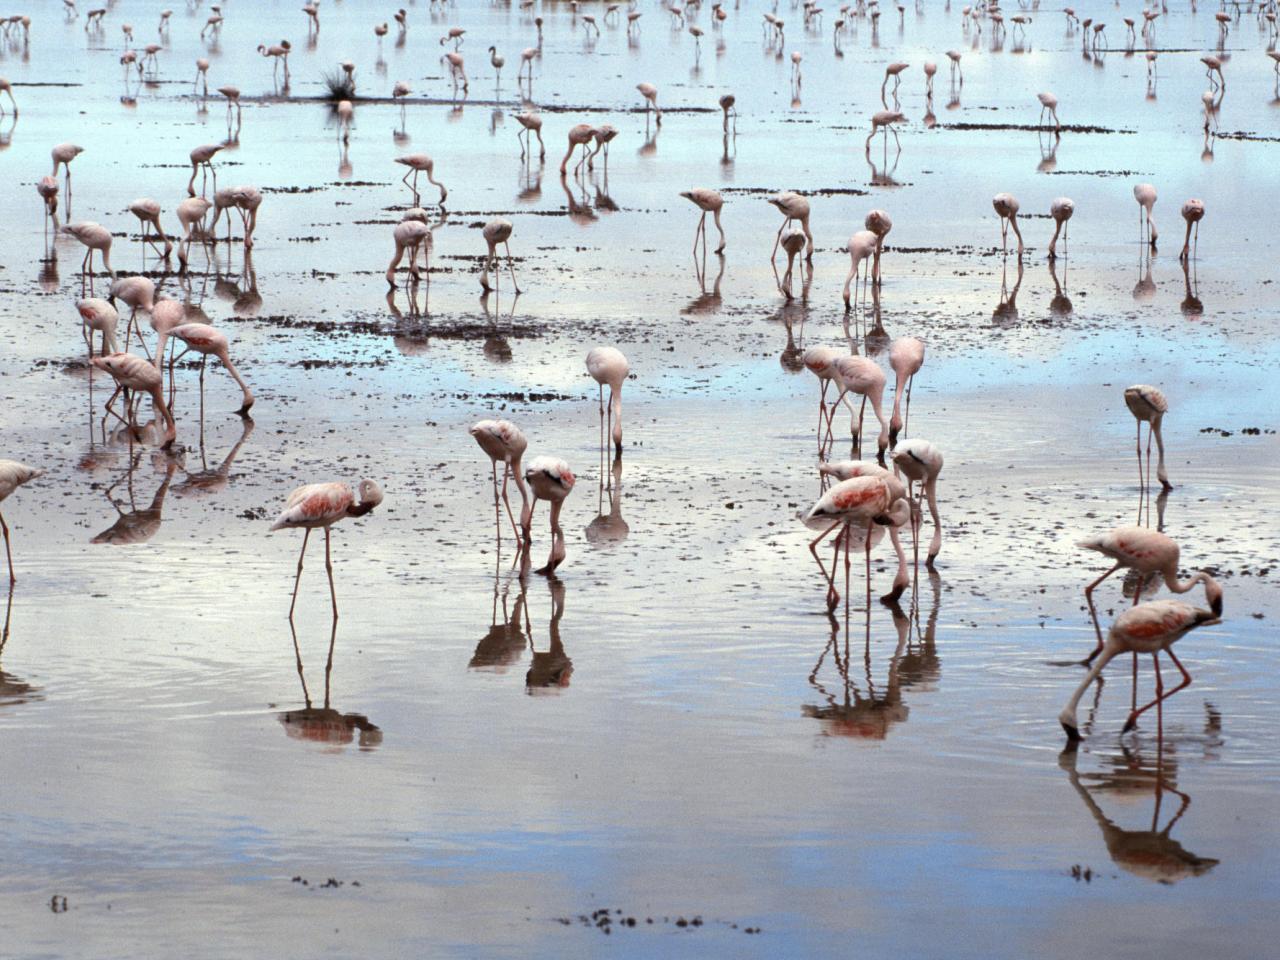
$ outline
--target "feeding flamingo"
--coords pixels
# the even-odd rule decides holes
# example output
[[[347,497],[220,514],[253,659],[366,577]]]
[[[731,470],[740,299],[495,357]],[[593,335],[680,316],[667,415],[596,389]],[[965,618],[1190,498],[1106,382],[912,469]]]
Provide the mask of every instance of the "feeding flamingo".
[[[521,430],[508,420],[481,420],[469,427],[469,432],[491,460],[495,511],[498,507],[499,487],[496,467],[500,460],[504,465],[501,489],[501,498],[506,507],[515,537],[520,540],[520,532],[512,511],[508,495],[508,480],[513,476],[522,500],[522,517],[530,508],[528,489],[521,468],[521,459],[528,445],[527,439]]]
[[[13,460],[0,459],[0,502],[4,501],[19,487],[42,475],[44,471]],[[0,529],[3,533],[8,564],[10,587],[16,582],[11,552],[9,528],[0,513]]]
[[[610,387],[609,418],[609,432],[618,458],[622,457],[622,386],[629,373],[629,365],[625,356],[615,347],[594,347],[587,355],[586,364],[589,373],[599,386],[600,410],[602,433],[604,429],[605,413],[603,389],[606,384]]]
[[[550,505],[550,525],[552,544],[547,564],[535,572],[549,576],[564,560],[566,553],[563,533],[559,521],[563,503],[575,485],[576,479],[565,461],[550,456],[540,456],[533,459],[525,471],[525,479],[532,493],[532,498],[523,512],[521,524],[524,534],[526,551],[531,543],[531,527],[534,508],[538,500],[546,500]]]

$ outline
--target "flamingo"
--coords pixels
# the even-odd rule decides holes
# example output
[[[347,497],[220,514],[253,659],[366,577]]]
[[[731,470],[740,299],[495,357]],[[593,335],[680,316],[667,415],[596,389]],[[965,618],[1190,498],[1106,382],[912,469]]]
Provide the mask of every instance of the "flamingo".
[[[518,139],[521,144],[521,160],[526,156],[526,146],[531,157],[531,146],[527,144],[529,134],[533,133],[538,140],[540,149],[539,160],[545,159],[545,146],[541,137],[542,119],[535,111],[526,111],[516,115],[516,119],[522,128],[518,135]]]
[[[943,456],[937,448],[926,440],[918,439],[903,440],[895,446],[891,455],[895,465],[908,480],[908,485],[919,482],[921,491],[918,496],[915,513],[919,515],[919,497],[927,499],[934,530],[930,545],[927,552],[926,567],[932,570],[941,547],[942,535],[937,500],[937,483],[943,464]]]
[[[70,163],[84,150],[80,146],[70,143],[63,143],[54,147],[51,152],[53,167],[51,174],[55,179],[58,175],[60,165],[65,166],[65,177],[66,189],[69,205],[71,192],[71,182]]]
[[[490,57],[491,66],[495,69],[496,78],[496,82],[500,87],[501,77],[501,70],[505,63],[505,58],[497,53],[496,46],[490,46],[488,50]]]
[[[332,572],[330,527],[343,517],[358,517],[366,515],[383,502],[384,494],[378,483],[370,479],[363,479],[358,483],[359,503],[349,484],[338,482],[316,483],[300,486],[290,493],[285,508],[269,530],[273,531],[286,528],[304,527],[304,540],[300,553],[289,615],[291,622],[296,602],[298,589],[303,569],[303,560],[311,529],[323,528],[325,533],[325,564],[330,587],[333,618],[339,618]]]
[[[1140,207],[1140,239],[1141,237],[1144,214],[1151,249],[1155,251],[1158,233],[1153,217],[1153,209],[1157,199],[1156,188],[1150,184],[1139,184],[1134,186],[1133,191],[1134,197]]]
[[[1141,424],[1146,421],[1149,426],[1147,450],[1147,475],[1149,479],[1149,467],[1151,438],[1154,434],[1158,452],[1157,476],[1164,490],[1171,490],[1172,486],[1167,477],[1164,461],[1164,449],[1161,428],[1163,415],[1168,411],[1168,402],[1163,392],[1153,386],[1140,384],[1126,388],[1124,395],[1125,402],[1137,421],[1137,448],[1140,482],[1143,475],[1142,467]]]
[[[806,198],[796,192],[783,192],[768,198],[768,203],[775,206],[784,216],[784,220],[779,229],[771,258],[771,262],[775,257],[783,230],[794,221],[799,220],[807,242],[807,262],[812,263],[814,243],[809,224],[810,212],[810,204]]]
[[[424,258],[426,268],[429,272],[429,255],[432,244],[431,228],[424,222],[416,219],[405,219],[394,228],[395,253],[386,272],[386,278],[391,288],[395,288],[395,272],[407,250],[409,254],[409,269],[413,282],[418,282],[419,278],[417,263],[417,254],[425,243]]]
[[[662,114],[657,102],[657,86],[647,82],[642,82],[635,87],[645,101],[645,108],[646,120],[651,107],[656,115],[656,124],[660,126],[662,119]]]
[[[806,349],[801,357],[805,367],[818,378],[820,389],[818,432],[820,452],[831,437],[831,419],[832,413],[827,410],[826,397],[828,388],[835,378],[835,363],[844,355],[838,350],[832,347],[819,346]],[[824,418],[826,422],[826,439],[822,438]]]
[[[37,192],[44,201],[47,215],[52,216],[56,214],[58,202],[59,185],[55,177],[46,175],[36,185]]]
[[[1169,599],[1151,601],[1125,610],[1118,616],[1110,629],[1102,652],[1059,716],[1059,720],[1071,744],[1080,741],[1076,710],[1081,696],[1115,655],[1128,651],[1152,654],[1156,675],[1156,698],[1141,708],[1132,708],[1124,727],[1124,731],[1133,730],[1140,715],[1154,705],[1160,717],[1163,701],[1191,683],[1191,676],[1172,651],[1172,645],[1192,630],[1221,622],[1223,599],[1221,588],[1215,583],[1205,591],[1211,607],[1207,610],[1198,608],[1182,601]],[[1160,652],[1166,653],[1183,676],[1182,682],[1165,693],[1159,667]]]
[[[95,250],[99,252],[109,275],[114,279],[116,274],[109,261],[112,238],[110,231],[98,223],[90,221],[78,221],[65,226],[63,230],[73,236],[88,249],[81,267],[82,272],[92,276],[92,257]]]
[[[158,370],[162,366],[166,344],[173,330],[186,322],[184,305],[173,298],[161,297],[156,300],[150,312],[150,324],[158,338],[154,360]],[[171,406],[175,391],[174,378],[174,351],[171,345],[169,353],[168,371],[169,387],[169,402]]]
[[[567,134],[568,148],[560,167],[560,172],[563,177],[566,173],[567,163],[576,148],[583,147],[582,156],[575,168],[575,175],[580,166],[586,161],[588,152],[587,147],[595,135],[595,128],[589,124],[581,123],[571,127]]]
[[[207,73],[210,65],[208,59],[204,58],[199,58],[196,60],[197,72],[193,87],[193,91],[198,86],[203,84],[202,95],[207,96],[208,92],[208,78]]]
[[[896,445],[899,433],[905,428],[905,422],[901,410],[901,401],[905,390],[906,396],[906,416],[908,420],[912,385],[914,376],[922,367],[925,356],[925,344],[917,338],[908,336],[895,339],[891,344],[889,357],[890,365],[895,373],[895,390],[893,408],[890,422],[889,439],[890,445]]]
[[[441,182],[435,180],[433,172],[434,166],[433,160],[428,154],[411,154],[396,158],[395,162],[409,168],[402,180],[413,192],[415,207],[419,202],[419,193],[417,187],[417,181],[420,173],[425,173],[428,182],[438,187],[440,191],[439,203],[442,207],[447,197],[447,190]],[[410,173],[413,177],[413,183],[409,183]]]
[[[500,275],[497,253],[497,245],[502,244],[506,252],[506,257],[516,295],[520,292],[516,279],[508,242],[513,230],[512,222],[504,218],[494,217],[484,224],[482,234],[488,248],[481,279],[481,286],[486,291],[491,289],[488,280],[490,265],[494,270],[496,284]]]
[[[194,234],[198,232],[203,246],[206,235],[203,222],[212,204],[206,197],[189,197],[178,204],[176,214],[183,229],[183,239],[178,248],[178,255],[181,268],[185,271],[187,265],[189,249]]]
[[[480,420],[468,429],[483,451],[491,458],[495,513],[498,509],[499,489],[496,466],[500,460],[504,465],[501,489],[501,498],[506,507],[513,531],[519,541],[520,535],[511,507],[508,495],[508,480],[513,476],[522,500],[522,518],[530,508],[528,489],[521,468],[521,459],[528,445],[527,439],[521,430],[508,420]]]
[[[1084,592],[1097,637],[1097,646],[1083,663],[1090,664],[1103,650],[1104,642],[1092,596],[1094,589],[1120,569],[1131,569],[1137,572],[1140,578],[1134,593],[1134,606],[1138,604],[1147,580],[1153,576],[1163,580],[1170,592],[1180,594],[1188,592],[1198,583],[1204,583],[1207,598],[1211,589],[1221,589],[1213,578],[1206,570],[1200,570],[1184,581],[1177,580],[1181,549],[1175,540],[1160,532],[1139,526],[1119,526],[1099,536],[1087,538],[1077,543],[1080,548],[1096,551],[1115,561],[1114,565],[1086,587]]]
[[[401,110],[401,125],[403,129],[405,122],[405,110],[404,99],[412,94],[412,89],[409,83],[405,81],[396,81],[393,87],[392,94],[393,102],[399,102]]]
[[[248,418],[249,412],[255,401],[253,394],[232,363],[229,357],[229,341],[225,334],[210,325],[202,323],[187,323],[174,327],[170,332],[170,336],[181,340],[187,348],[172,362],[177,363],[188,352],[195,351],[201,355],[200,370],[200,380],[201,398],[203,398],[204,373],[206,362],[209,356],[217,357],[227,371],[242,389],[242,406],[236,411],[241,417]]]
[[[961,87],[963,84],[963,78],[961,66],[962,55],[959,51],[953,50],[949,50],[945,52],[950,62],[951,81],[954,84],[959,74],[959,80]]]
[[[899,598],[909,582],[905,557],[896,529],[910,520],[910,506],[906,499],[906,490],[900,481],[887,473],[883,476],[871,475],[855,476],[837,483],[823,494],[803,518],[806,525],[821,524],[826,528],[810,543],[809,548],[828,582],[827,607],[832,611],[840,599],[835,587],[835,566],[829,576],[817,552],[818,545],[830,534],[840,529],[837,550],[841,542],[845,544],[846,582],[849,568],[848,532],[855,525],[866,529],[865,545],[868,583],[870,576],[871,527],[876,523],[889,526],[891,538],[899,559],[899,566],[890,593],[881,598],[884,603],[893,603]]]
[[[279,44],[265,45],[260,44],[257,49],[262,56],[274,58],[273,69],[273,81],[275,80],[281,65],[283,65],[284,73],[284,83],[288,87],[290,77],[288,63],[288,56],[291,50],[291,44],[286,40],[281,40]]]
[[[42,475],[45,471],[13,460],[0,459],[0,502],[4,501],[19,487]],[[11,552],[9,528],[0,513],[0,529],[4,536],[9,573],[10,586],[16,583]]]
[[[720,213],[724,202],[720,191],[707,188],[698,188],[681,192],[680,195],[695,204],[703,212],[695,232],[693,251],[696,256],[699,236],[701,236],[705,255],[706,241],[705,221],[707,213],[711,213],[721,242],[714,252],[718,255],[724,251],[726,244],[725,236],[720,219]]]
[[[872,230],[861,230],[851,236],[846,246],[851,258],[851,266],[844,287],[843,296],[846,312],[851,309],[850,286],[859,275],[861,264],[872,257],[880,239]]]
[[[241,117],[240,88],[232,85],[225,85],[216,89],[216,92],[220,94],[225,98],[227,105],[227,116],[228,128],[231,124],[231,117],[233,109],[235,110],[237,125],[240,121]]]
[[[105,404],[105,410],[127,424],[126,420],[113,410],[114,399],[124,390],[146,393],[152,397],[154,407],[165,422],[166,432],[162,449],[169,450],[176,439],[176,424],[163,395],[163,378],[157,367],[151,362],[135,355],[122,352],[91,358],[90,366],[106,372],[116,381],[116,389]]]
[[[1018,255],[1020,259],[1024,251],[1023,243],[1016,219],[1019,208],[1019,202],[1009,193],[999,193],[992,200],[993,207],[997,213],[1001,223],[1002,243],[1002,250],[1007,254],[1007,232],[1011,226],[1018,240]]]
[[[621,390],[629,372],[629,365],[625,356],[616,348],[604,346],[594,348],[587,354],[586,365],[589,373],[599,386],[600,410],[602,433],[605,425],[605,413],[603,389],[606,384],[610,387],[609,420],[609,430],[617,458],[622,457],[622,409]]]
[[[444,58],[448,63],[455,92],[459,79],[461,79],[464,95],[468,92],[469,86],[465,71],[465,61],[463,56],[455,50],[445,54]]]
[[[13,111],[16,118],[18,114],[18,109],[13,95],[11,83],[4,77],[0,76],[0,92],[8,95]],[[0,117],[6,113],[3,107],[0,107]]]
[[[452,41],[455,51],[459,49],[463,41],[466,30],[458,27],[453,27],[448,30],[447,34],[443,35],[439,41],[441,46]]]
[[[843,356],[834,363],[835,378],[841,389],[832,407],[844,401],[852,416],[852,406],[846,398],[847,393],[852,392],[863,396],[863,404],[858,413],[853,441],[860,447],[861,443],[863,414],[868,399],[881,428],[877,443],[877,461],[884,467],[886,449],[888,445],[888,423],[882,411],[882,401],[886,378],[884,372],[873,360],[859,356]]]
[[[320,24],[319,19],[319,1],[315,0],[315,2],[306,2],[301,9],[308,18],[308,31],[309,35],[313,32],[318,33]]]
[[[894,82],[893,95],[896,102],[899,87],[901,82],[901,75],[905,70],[909,68],[909,63],[900,61],[889,64],[886,68],[881,91],[882,104],[886,102],[886,92],[887,84],[891,78]]]
[[[373,29],[378,41],[379,53],[381,55],[382,41],[383,39],[389,31],[389,27],[388,23],[384,21],[382,24],[375,25]]]
[[[1204,206],[1203,201],[1196,199],[1189,199],[1182,206],[1181,213],[1186,223],[1186,234],[1183,247],[1179,258],[1183,263],[1189,258],[1193,226],[1195,231],[1195,241],[1198,249],[1198,225],[1204,214]]]
[[[349,141],[351,126],[354,115],[354,106],[351,100],[343,99],[337,103],[336,112],[338,123],[338,130],[342,144],[346,145]],[[345,158],[345,149],[342,154]]]
[[[189,197],[197,196],[194,190],[194,182],[197,172],[203,171],[212,177],[215,191],[216,189],[216,173],[211,160],[222,148],[222,144],[206,144],[193,149],[189,154],[192,167],[192,174],[187,188]],[[205,177],[202,175],[202,184],[201,197],[205,192]]]
[[[530,47],[524,49],[521,54],[521,63],[517,73],[518,83],[522,79],[525,68],[528,67],[528,78],[531,86],[532,82],[532,72],[533,60],[539,55],[540,51],[538,47]]]
[[[887,131],[885,139],[887,148],[887,133],[893,133],[898,151],[901,149],[900,141],[895,124],[905,121],[905,115],[900,111],[888,109],[874,112],[871,119],[871,133],[867,141],[867,146],[869,150],[871,139],[881,130]]]
[[[1055,133],[1060,132],[1061,126],[1058,116],[1056,112],[1058,101],[1057,97],[1053,94],[1048,92],[1041,92],[1036,95],[1042,107],[1039,120],[1037,125],[1043,125],[1044,115],[1047,111],[1053,120]]]
[[[926,61],[923,65],[923,69],[926,79],[926,98],[931,100],[933,93],[933,89],[934,77],[937,71],[937,64],[932,61]]]
[[[735,95],[731,94],[725,94],[720,97],[718,102],[723,114],[723,130],[725,134],[729,133],[730,118],[731,114],[734,120],[734,128],[736,132],[736,126],[737,112],[735,107],[736,101]]]
[[[154,241],[150,241],[149,234],[149,229],[153,227],[164,244],[163,257],[167,261],[172,251],[172,243],[165,234],[160,222],[161,207],[158,201],[148,198],[140,198],[132,203],[128,209],[140,220],[143,231],[143,244],[151,242],[154,249]]]
[[[102,336],[101,354],[116,353],[118,349],[115,336],[118,324],[119,315],[115,308],[105,299],[93,297],[77,300],[76,307],[82,322],[82,334],[85,340],[90,360],[93,356],[93,332],[100,332]]]
[[[131,334],[136,325],[136,311],[141,310],[148,313],[153,309],[155,298],[155,283],[145,276],[130,276],[115,281],[111,284],[108,299],[113,305],[117,299],[130,307],[131,313],[126,329],[126,338],[125,351],[128,352]],[[142,343],[142,335],[139,327],[139,338]]]
[[[1066,246],[1067,237],[1066,232],[1068,222],[1074,213],[1074,203],[1070,198],[1060,197],[1051,201],[1050,214],[1055,222],[1055,230],[1048,247],[1048,255],[1050,260],[1056,259],[1056,243],[1061,231],[1064,244],[1064,255]]]
[[[874,233],[877,239],[872,272],[873,280],[876,285],[880,285],[881,278],[880,271],[881,254],[883,249],[884,240],[892,229],[893,224],[889,215],[884,210],[874,209],[866,215],[864,222],[864,228]]]
[[[780,288],[788,301],[794,299],[791,290],[793,270],[796,257],[804,250],[806,239],[802,231],[792,228],[786,228],[780,239],[780,245],[787,258],[786,270],[780,283]]]
[[[531,528],[533,512],[538,500],[547,500],[550,505],[550,523],[552,546],[546,565],[535,572],[549,576],[564,560],[566,553],[563,534],[559,521],[562,504],[574,487],[576,480],[568,464],[559,458],[540,456],[533,459],[525,471],[525,479],[532,491],[532,499],[522,513],[522,524],[526,551],[531,542]]]

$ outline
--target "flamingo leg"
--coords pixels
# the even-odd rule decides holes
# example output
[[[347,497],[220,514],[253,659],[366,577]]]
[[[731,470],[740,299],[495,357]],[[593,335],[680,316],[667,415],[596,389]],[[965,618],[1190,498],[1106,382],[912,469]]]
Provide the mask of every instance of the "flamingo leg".
[[[1157,706],[1158,714],[1162,713],[1162,702],[1191,683],[1192,679],[1190,675],[1182,664],[1170,650],[1166,651],[1183,676],[1182,682],[1167,692],[1164,691],[1158,663],[1158,653],[1152,654],[1156,667],[1156,683],[1157,695],[1154,700],[1140,708],[1133,709],[1122,731],[1127,732],[1135,728],[1138,716],[1153,706]]]
[[[504,465],[504,473],[502,487],[502,498],[507,510],[514,534],[516,535],[517,540],[519,540],[519,532],[510,503],[508,492],[508,484],[511,471],[509,461]],[[495,496],[495,507],[496,505],[496,494]]]
[[[11,554],[9,529],[4,521],[2,513],[0,516],[0,533],[2,531],[5,543],[6,557],[8,562],[9,580],[11,588],[15,584],[16,580],[14,573]]]
[[[303,570],[303,560],[309,538],[310,528],[306,528],[304,532],[304,541],[299,555],[295,580],[295,586],[293,592],[289,614],[289,620],[292,622],[300,580]]]
[[[1089,666],[1103,649],[1104,642],[1096,609],[1094,605],[1092,596],[1093,590],[1122,567],[1121,563],[1117,562],[1114,566],[1088,585],[1084,591],[1086,600],[1095,629],[1097,640],[1097,646],[1080,665]]]
[[[509,248],[509,243],[504,241],[504,247],[508,264],[508,267],[512,280],[514,291],[517,295],[521,292],[518,286],[514,272],[513,262]],[[498,268],[495,262],[495,275]]]
[[[336,592],[333,578],[330,545],[331,534],[330,527],[325,527],[325,565],[330,587],[332,609],[334,621],[338,619],[338,612],[336,600]]]
[[[843,521],[837,520],[810,543],[809,548],[823,575],[828,584],[828,595],[827,602],[829,611],[834,608],[839,599],[834,587],[834,572],[835,560],[833,556],[833,570],[829,575],[817,551],[818,545],[841,525]],[[837,552],[839,547],[839,543],[837,539]]]

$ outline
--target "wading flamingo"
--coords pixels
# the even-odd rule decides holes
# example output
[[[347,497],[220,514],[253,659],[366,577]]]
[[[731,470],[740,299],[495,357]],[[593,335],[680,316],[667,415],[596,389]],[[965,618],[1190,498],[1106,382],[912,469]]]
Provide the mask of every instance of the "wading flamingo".
[[[487,278],[491,265],[495,273],[494,281],[496,285],[500,274],[500,266],[498,262],[497,245],[503,244],[515,294],[521,293],[516,280],[508,242],[513,230],[512,222],[504,218],[496,217],[489,220],[483,227],[482,234],[488,248],[480,282],[483,289],[487,291],[491,289]]]
[[[622,404],[621,393],[623,384],[629,373],[629,365],[625,356],[616,348],[604,346],[593,348],[587,355],[586,364],[589,374],[598,383],[602,434],[605,426],[605,411],[603,393],[604,386],[608,385],[610,390],[609,413],[609,430],[617,458],[622,457]]]
[[[655,114],[656,124],[660,126],[662,121],[662,114],[657,103],[657,87],[650,83],[645,82],[637,85],[636,89],[642,96],[645,101],[645,108],[646,120],[651,107]]]
[[[545,146],[541,137],[542,119],[538,113],[530,111],[526,111],[516,115],[516,119],[522,128],[517,135],[521,145],[521,159],[525,158],[527,149],[528,156],[532,155],[531,145],[527,143],[530,132],[538,139],[540,151],[539,160],[545,159]]]
[[[105,371],[116,381],[116,389],[105,404],[107,413],[115,416],[128,427],[133,428],[128,420],[116,413],[113,407],[115,397],[125,390],[150,394],[155,409],[164,421],[166,428],[165,439],[161,449],[169,450],[176,439],[176,423],[164,398],[162,374],[153,363],[135,355],[127,353],[117,353],[90,359],[91,367]]]
[[[891,344],[889,360],[890,366],[895,371],[895,390],[893,408],[890,422],[889,443],[896,446],[899,433],[904,429],[906,421],[909,417],[911,390],[914,376],[922,367],[925,357],[925,343],[914,337],[907,336],[895,339]],[[904,390],[906,395],[906,420],[902,412],[902,401]]]
[[[921,498],[927,500],[933,525],[933,535],[927,552],[926,567],[932,570],[941,547],[942,535],[937,500],[937,483],[943,464],[943,456],[936,446],[923,439],[910,439],[898,443],[893,450],[892,457],[894,464],[908,480],[908,493],[910,497],[910,483],[920,483],[920,491],[917,495],[914,515],[920,517],[919,502]]]
[[[0,502],[4,501],[19,487],[42,475],[44,471],[13,460],[0,459]],[[4,536],[9,575],[10,587],[17,581],[14,572],[11,552],[9,528],[0,513],[0,530]]]
[[[850,287],[858,277],[862,264],[866,261],[873,258],[879,239],[872,230],[861,230],[851,236],[847,244],[847,249],[851,258],[851,265],[843,290],[843,296],[846,313],[851,309]],[[864,278],[869,277],[871,271],[868,267],[864,274]]]
[[[409,255],[408,269],[414,283],[418,282],[420,278],[416,257],[421,249],[424,254],[424,266],[429,272],[429,256],[433,241],[430,227],[425,222],[415,219],[405,219],[394,228],[395,253],[386,272],[386,278],[391,288],[395,288],[395,272],[407,251]]]
[[[1053,199],[1050,206],[1050,214],[1055,223],[1055,230],[1048,247],[1048,256],[1050,260],[1056,259],[1056,243],[1061,232],[1064,245],[1064,256],[1066,252],[1067,236],[1067,225],[1074,212],[1074,204],[1071,199],[1064,197]]]
[[[1195,233],[1195,241],[1198,250],[1198,226],[1205,213],[1203,201],[1196,199],[1189,199],[1182,206],[1181,213],[1186,223],[1186,234],[1183,247],[1179,257],[1180,261],[1186,262],[1190,256],[1193,225]]]
[[[503,462],[504,466],[501,488],[501,498],[506,507],[514,535],[521,541],[521,535],[512,511],[508,495],[508,480],[513,476],[522,500],[522,518],[530,508],[528,489],[521,468],[521,460],[528,444],[527,439],[521,430],[508,420],[481,420],[469,427],[469,432],[491,460],[495,514],[498,510],[499,496],[499,486],[496,467],[498,462]]]
[[[784,220],[775,239],[775,246],[771,255],[771,262],[776,256],[777,248],[784,229],[794,221],[799,221],[807,242],[807,262],[812,263],[814,244],[809,222],[811,209],[808,199],[795,192],[783,192],[768,198],[768,203],[775,206],[784,216]]]
[[[434,163],[432,157],[426,154],[411,154],[396,158],[395,162],[409,168],[401,181],[413,191],[414,207],[419,205],[420,196],[417,187],[417,181],[420,173],[425,173],[427,181],[437,187],[440,191],[439,203],[442,207],[447,197],[447,190],[442,183],[434,179]],[[412,184],[408,181],[411,174],[413,178]]]
[[[1000,193],[993,198],[992,204],[1000,219],[1002,239],[1002,251],[1007,253],[1007,238],[1008,228],[1012,228],[1018,240],[1018,255],[1021,259],[1024,248],[1022,239],[1016,218],[1019,208],[1019,202],[1009,193]]]
[[[552,544],[547,564],[535,572],[549,576],[563,561],[566,555],[563,532],[559,523],[562,504],[574,487],[576,480],[569,466],[565,461],[550,456],[540,456],[533,459],[525,471],[525,479],[532,491],[532,499],[523,513],[521,524],[524,534],[526,551],[531,543],[531,528],[533,512],[538,500],[546,500],[550,505],[550,524]]]
[[[252,392],[229,359],[229,341],[225,334],[210,325],[202,323],[186,323],[173,328],[170,332],[170,336],[182,341],[187,348],[174,359],[175,364],[187,353],[193,351],[201,355],[200,378],[201,404],[203,401],[204,369],[209,356],[216,356],[230,375],[242,389],[242,405],[236,412],[242,417],[249,417],[249,412],[255,401]]]
[[[106,300],[94,297],[81,299],[75,304],[82,323],[82,333],[88,349],[89,359],[93,358],[93,333],[98,332],[102,335],[101,355],[118,352],[116,337],[119,315],[115,308]]]
[[[1149,482],[1150,470],[1150,450],[1152,435],[1154,436],[1158,452],[1157,476],[1164,490],[1171,490],[1172,486],[1167,477],[1164,461],[1164,449],[1161,428],[1163,415],[1168,411],[1168,401],[1162,391],[1151,385],[1140,384],[1125,388],[1124,397],[1126,405],[1133,414],[1137,422],[1137,449],[1140,478],[1140,485]],[[1149,426],[1147,450],[1147,481],[1143,481],[1142,449],[1141,444],[1141,425],[1145,421]]]
[[[1153,217],[1153,209],[1157,199],[1157,191],[1153,184],[1138,184],[1133,187],[1133,194],[1140,207],[1140,241],[1142,237],[1144,218],[1150,246],[1152,250],[1156,249],[1158,233]]]
[[[909,582],[906,560],[896,529],[910,521],[911,513],[904,486],[889,473],[882,476],[860,475],[837,483],[823,494],[803,518],[806,525],[822,524],[826,528],[808,545],[828,584],[827,607],[833,611],[840,598],[835,586],[835,558],[829,575],[817,551],[819,545],[827,536],[840,529],[837,547],[843,542],[845,550],[846,584],[850,565],[848,549],[848,532],[854,525],[866,530],[865,544],[868,584],[870,576],[871,527],[876,523],[890,527],[890,535],[899,559],[899,566],[890,593],[881,598],[883,602],[892,603],[899,598]]]
[[[720,219],[720,213],[724,202],[720,191],[707,188],[697,188],[692,190],[680,192],[681,196],[689,200],[703,211],[695,232],[693,251],[696,257],[699,236],[702,240],[704,253],[706,249],[706,235],[705,224],[707,213],[711,213],[721,242],[714,252],[718,254],[724,251],[726,244],[725,236]]]
[[[877,443],[877,460],[883,467],[885,462],[885,452],[888,446],[888,424],[881,407],[886,378],[882,369],[871,359],[859,356],[846,356],[839,359],[834,363],[836,381],[840,386],[840,392],[832,407],[844,401],[851,414],[851,427],[856,423],[853,439],[859,449],[861,445],[863,417],[867,400],[872,404],[873,412],[881,427]],[[850,392],[861,395],[864,401],[854,420],[852,404],[845,397]]]
[[[361,517],[383,502],[384,495],[380,486],[373,480],[363,479],[358,483],[359,503],[349,484],[338,482],[308,484],[297,488],[289,496],[284,510],[272,526],[271,531],[287,528],[304,528],[304,540],[300,553],[289,615],[292,621],[303,565],[303,560],[311,529],[323,528],[325,533],[325,564],[330,587],[333,616],[336,621],[338,615],[331,560],[330,529],[333,524],[344,517]]]

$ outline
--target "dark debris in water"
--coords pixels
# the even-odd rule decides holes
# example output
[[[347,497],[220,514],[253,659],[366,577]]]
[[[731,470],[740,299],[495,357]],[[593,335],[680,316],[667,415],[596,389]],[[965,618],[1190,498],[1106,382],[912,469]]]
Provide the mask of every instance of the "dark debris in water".
[[[611,935],[614,929],[629,930],[642,926],[649,927],[674,927],[682,931],[694,931],[711,924],[752,935],[763,933],[762,928],[754,925],[743,926],[735,922],[723,920],[706,921],[699,915],[670,917],[664,916],[657,918],[648,915],[642,921],[635,915],[624,911],[620,908],[600,908],[588,914],[579,914],[575,917],[556,917],[554,921],[565,927],[577,925],[582,928],[593,928],[605,935]]]
[[[939,124],[936,129],[963,131],[994,131],[1005,130],[1009,131],[1052,132],[1050,128],[1033,124],[976,123],[972,122],[956,122],[958,123]],[[1134,130],[1121,130],[1091,125],[1062,125],[1060,132],[1091,134],[1115,134],[1126,135],[1135,134]]]
[[[313,886],[309,880],[299,875],[296,875],[291,878],[291,883],[313,889],[338,889],[348,883],[333,877],[329,877],[322,883],[318,883]],[[348,882],[351,887],[361,887],[361,883],[357,880]]]

